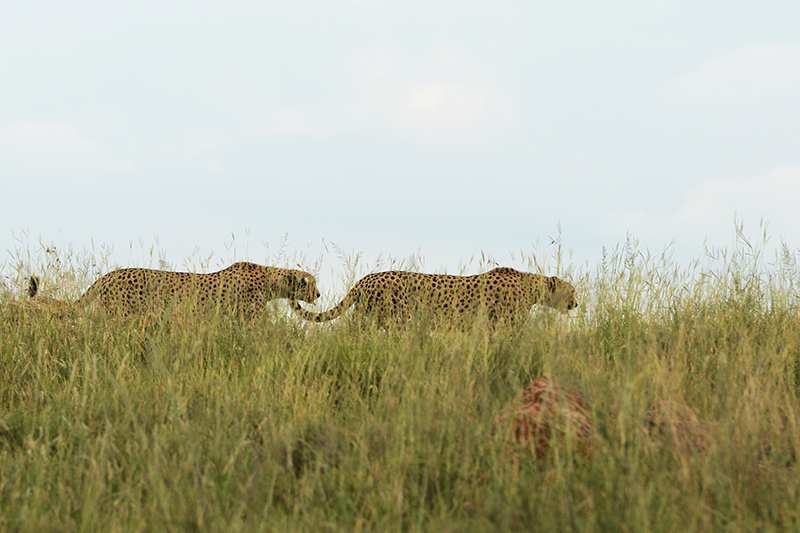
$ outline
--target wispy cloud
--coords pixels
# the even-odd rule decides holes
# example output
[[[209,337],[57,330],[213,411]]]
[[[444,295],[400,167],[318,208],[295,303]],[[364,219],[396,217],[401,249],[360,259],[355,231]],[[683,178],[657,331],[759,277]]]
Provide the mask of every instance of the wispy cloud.
[[[175,156],[185,162],[193,160],[199,157],[213,155],[215,151],[229,144],[222,136],[212,131],[191,131],[182,138],[176,141],[166,142],[162,144],[162,152]]]
[[[717,245],[727,242],[732,234],[734,216],[751,225],[763,219],[772,229],[771,235],[786,238],[791,242],[800,242],[800,212],[797,208],[797,200],[800,196],[800,167],[780,166],[758,176],[708,180],[698,183],[689,190],[685,201],[677,211],[662,216],[641,210],[621,210],[614,213],[607,219],[607,228],[615,233],[630,232],[637,236],[653,241],[668,242],[674,239],[697,244],[705,239]]]
[[[407,98],[401,105],[399,112],[399,119],[405,123],[428,130],[443,130],[468,125],[476,120],[486,106],[488,96],[484,93],[459,83],[451,83],[439,81],[432,81],[422,85],[413,87],[409,90]]]
[[[348,3],[359,6],[364,7],[370,8],[383,7],[388,2],[385,0],[348,0]]]
[[[257,118],[253,121],[252,130],[257,135],[267,136],[285,134],[297,134],[324,138],[337,133],[343,133],[353,129],[353,125],[343,117],[339,121],[329,110],[316,112],[296,107],[271,106],[258,114]]]
[[[69,124],[40,123],[32,121],[21,121],[0,129],[0,150],[11,152],[21,155],[27,155],[60,159],[90,159],[97,158],[103,152],[99,144],[89,139],[79,136],[75,127]]]
[[[800,45],[762,45],[745,47],[731,54],[721,55],[702,65],[695,70],[681,76],[669,83],[663,92],[666,96],[690,102],[710,101],[729,102],[753,101],[778,95],[800,93]]]
[[[307,109],[276,106],[262,113],[256,121],[255,130],[262,134],[298,133],[324,137],[339,133],[367,132],[409,138],[450,142],[481,140],[512,130],[518,119],[520,107],[511,90],[500,82],[496,75],[457,51],[452,44],[438,42],[427,56],[417,60],[409,60],[390,48],[376,48],[352,58],[346,68],[346,96],[331,102],[321,109]]]
[[[98,142],[80,135],[74,125],[57,123],[43,123],[29,120],[13,123],[0,129],[0,155],[26,165],[60,168],[90,167],[122,172],[132,171],[132,163],[111,158],[107,156],[104,149]]]

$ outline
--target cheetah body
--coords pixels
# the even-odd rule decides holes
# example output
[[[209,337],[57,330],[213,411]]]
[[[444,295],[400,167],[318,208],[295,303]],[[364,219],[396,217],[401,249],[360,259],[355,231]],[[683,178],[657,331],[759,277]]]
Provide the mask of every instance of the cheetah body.
[[[127,268],[115,270],[101,277],[86,291],[75,304],[82,308],[96,302],[109,313],[127,315],[189,302],[193,310],[206,311],[217,309],[227,314],[241,314],[252,315],[261,309],[268,301],[279,298],[287,298],[294,301],[299,300],[311,303],[319,297],[314,276],[303,271],[263,266],[246,262],[238,262],[223,270],[207,274],[164,271],[140,268]],[[31,298],[36,297],[33,280],[31,286]]]
[[[577,297],[572,285],[555,277],[549,277],[517,271],[510,268],[497,268],[483,274],[471,276],[436,275],[398,271],[392,271],[369,274],[360,280],[338,305],[324,313],[312,313],[295,302],[294,309],[304,319],[315,322],[329,321],[339,317],[352,307],[357,315],[374,319],[379,326],[406,322],[414,313],[425,310],[446,320],[462,322],[473,318],[482,312],[489,323],[495,323],[502,319],[511,324],[515,323],[530,310],[533,305],[540,304],[560,309],[574,309],[577,305]]]

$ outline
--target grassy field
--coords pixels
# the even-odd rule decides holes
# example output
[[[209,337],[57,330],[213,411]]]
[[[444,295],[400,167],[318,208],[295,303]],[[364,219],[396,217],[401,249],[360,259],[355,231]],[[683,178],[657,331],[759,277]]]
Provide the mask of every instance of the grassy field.
[[[0,293],[0,531],[126,530],[325,531],[679,531],[800,529],[800,476],[796,465],[800,434],[800,324],[797,306],[800,271],[790,250],[768,261],[747,245],[683,268],[662,257],[648,258],[628,242],[591,270],[567,269],[565,275],[578,289],[582,305],[567,315],[533,309],[529,323],[519,331],[439,331],[420,319],[402,331],[377,331],[341,322],[316,328],[290,318],[284,303],[249,324],[177,312],[148,321],[107,319],[94,313],[67,320],[11,303],[23,299],[25,268]],[[506,451],[507,440],[490,436],[493,419],[524,387],[543,374],[585,396],[596,437],[591,453],[577,453],[573,433],[554,437],[543,459],[523,449],[516,464]],[[60,266],[74,285],[50,277],[49,295],[74,298],[85,285],[92,268]]]

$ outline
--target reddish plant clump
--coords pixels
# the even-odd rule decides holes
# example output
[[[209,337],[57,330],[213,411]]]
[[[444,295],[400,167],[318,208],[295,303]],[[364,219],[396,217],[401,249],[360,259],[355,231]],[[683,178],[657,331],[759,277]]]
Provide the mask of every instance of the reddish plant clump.
[[[646,429],[651,436],[656,438],[661,442],[671,441],[677,451],[682,454],[686,454],[693,449],[703,455],[709,447],[710,433],[710,425],[700,419],[690,407],[673,402],[663,401],[651,403],[648,415],[648,423]]]
[[[570,432],[575,436],[577,451],[586,453],[591,449],[594,438],[594,431],[590,422],[590,410],[579,392],[571,391],[552,381],[547,375],[543,375],[528,386],[513,400],[509,406],[499,412],[494,421],[492,428],[492,436],[506,435],[506,431],[511,433],[507,447],[507,453],[512,447],[516,457],[520,448],[532,448],[538,458],[544,457],[550,447],[552,438],[562,438]]]

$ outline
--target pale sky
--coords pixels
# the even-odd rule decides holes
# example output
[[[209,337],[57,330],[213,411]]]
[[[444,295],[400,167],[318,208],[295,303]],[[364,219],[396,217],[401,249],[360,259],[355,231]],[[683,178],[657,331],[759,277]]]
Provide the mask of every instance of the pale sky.
[[[560,227],[562,246],[573,262],[595,268],[602,252],[631,236],[656,255],[670,243],[676,260],[684,263],[703,255],[703,245],[731,246],[735,215],[754,236],[763,218],[774,244],[782,240],[796,251],[800,239],[800,2],[684,1],[408,1],[378,0],[267,2],[224,1],[33,1],[0,3],[0,241],[7,270],[22,239],[35,252],[40,242],[62,249],[112,248],[117,266],[147,266],[146,250],[155,245],[177,269],[190,257],[212,257],[211,270],[242,258],[272,265],[286,233],[285,255],[307,256],[307,269],[322,254],[322,279],[346,268],[335,248],[373,265],[381,257],[423,256],[425,272],[477,272],[481,253],[500,265],[517,266],[511,254],[545,252]]]

